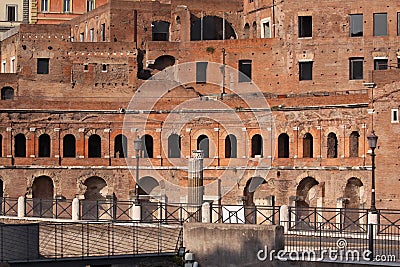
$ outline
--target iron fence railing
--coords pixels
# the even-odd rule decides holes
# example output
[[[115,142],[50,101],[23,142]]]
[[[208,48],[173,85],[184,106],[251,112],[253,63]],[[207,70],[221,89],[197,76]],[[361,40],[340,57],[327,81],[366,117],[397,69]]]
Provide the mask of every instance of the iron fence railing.
[[[72,219],[72,200],[60,199],[49,199],[51,200],[34,198],[33,199],[25,198],[25,217],[40,217],[44,218],[67,219]]]
[[[15,198],[4,197],[0,198],[1,203],[1,207],[0,211],[2,216],[17,216],[18,214],[18,199],[16,198]]]

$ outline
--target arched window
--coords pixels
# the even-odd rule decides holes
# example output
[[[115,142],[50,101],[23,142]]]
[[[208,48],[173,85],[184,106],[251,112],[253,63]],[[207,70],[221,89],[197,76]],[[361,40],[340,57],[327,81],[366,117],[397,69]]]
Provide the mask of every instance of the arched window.
[[[95,134],[94,134],[90,136],[88,142],[88,157],[91,158],[100,158],[101,156],[101,139],[99,135]]]
[[[225,139],[225,158],[237,158],[237,140],[235,136],[236,135],[230,134]]]
[[[53,209],[52,200],[54,197],[54,188],[53,181],[50,177],[46,176],[41,176],[34,179],[32,186],[33,210],[33,215],[36,217],[46,217],[50,218],[53,217]]]
[[[144,158],[153,158],[153,137],[151,135],[147,135],[147,134],[143,136],[142,135],[142,140],[144,144]]]
[[[257,38],[257,23],[254,21],[252,25],[252,30],[253,36],[251,37],[256,38]]]
[[[262,157],[263,153],[263,143],[261,135],[257,134],[252,137],[252,148],[251,157],[253,158],[257,156],[258,156]]]
[[[330,132],[327,138],[327,157],[330,158],[337,158],[338,154],[338,141],[336,135],[337,134]]]
[[[14,98],[14,89],[10,87],[5,87],[1,89],[1,100],[13,100]]]
[[[357,131],[353,131],[350,135],[349,146],[350,144],[349,152],[349,156],[352,157],[358,157],[359,155],[359,138],[360,136],[358,132]]]
[[[51,142],[50,137],[48,134],[43,134],[39,136],[39,157],[50,157],[51,146]]]
[[[26,139],[25,135],[20,133],[15,136],[15,142],[14,147],[15,153],[15,157],[26,157]]]
[[[63,141],[63,157],[76,157],[76,141],[74,135],[70,134],[68,134],[64,136]]]
[[[173,56],[168,55],[164,55],[159,57],[154,61],[154,64],[148,66],[150,67],[148,68],[160,70],[164,70],[166,68],[174,65],[176,60],[175,59]]]
[[[204,158],[209,158],[209,138],[205,135],[200,135],[197,140],[197,149],[199,150],[203,150],[204,154]]]
[[[313,158],[313,137],[310,133],[306,133],[303,138],[303,158]]]
[[[289,158],[289,136],[285,133],[283,133],[279,135],[278,140],[278,158]]]
[[[123,158],[127,157],[127,139],[125,135],[120,134],[116,136],[114,142],[114,157],[117,158]]]
[[[179,135],[175,134],[171,134],[168,139],[168,158],[180,158],[181,148],[181,138]]]
[[[152,41],[169,41],[169,31],[170,23],[165,21],[153,21],[152,24]]]
[[[244,32],[243,36],[244,34],[244,39],[249,39],[250,37],[250,26],[247,22],[244,27]]]

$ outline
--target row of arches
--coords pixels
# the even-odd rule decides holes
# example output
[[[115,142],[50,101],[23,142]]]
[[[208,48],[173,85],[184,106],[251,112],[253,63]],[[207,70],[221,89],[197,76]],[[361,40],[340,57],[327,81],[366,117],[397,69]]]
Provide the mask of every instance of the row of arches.
[[[94,134],[88,138],[88,158],[102,158],[102,141],[100,135]],[[128,147],[128,140],[125,135],[120,134],[115,137],[114,144],[114,158],[123,158],[127,157]],[[181,158],[181,137],[177,134],[171,134],[168,138],[168,158]],[[76,157],[76,140],[73,134],[68,134],[63,137],[63,147],[62,156],[67,158],[70,157]],[[278,158],[290,158],[290,139],[288,134],[283,133],[278,136]],[[237,158],[237,139],[235,135],[230,134],[225,137],[225,149],[224,154],[225,158]],[[51,137],[47,134],[43,134],[39,136],[38,153],[38,157],[50,157],[51,151]],[[327,149],[326,154],[327,158],[338,158],[338,139],[335,133],[332,132],[327,135]],[[254,134],[251,139],[251,157],[263,157],[263,140],[261,134]],[[26,138],[24,134],[20,133],[15,136],[14,151],[15,157],[26,157]],[[314,153],[313,149],[314,143],[314,139],[311,133],[306,133],[303,137],[303,158],[314,158]],[[358,157],[360,135],[357,131],[353,131],[350,135],[349,142],[349,157]],[[144,144],[144,151],[143,156],[146,158],[154,158],[154,141],[151,135],[147,134],[141,137]],[[210,157],[210,141],[208,136],[204,134],[197,137],[197,149],[204,151],[204,158]],[[2,143],[2,137],[0,134],[0,146]]]

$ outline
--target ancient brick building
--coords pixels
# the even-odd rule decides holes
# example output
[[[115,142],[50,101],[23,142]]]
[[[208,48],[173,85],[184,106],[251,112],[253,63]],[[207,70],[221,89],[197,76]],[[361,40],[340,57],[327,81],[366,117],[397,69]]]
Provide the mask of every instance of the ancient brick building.
[[[109,197],[125,200],[135,198],[135,153],[133,142],[138,135],[144,140],[146,151],[140,161],[140,192],[158,198],[167,197],[170,202],[185,202],[187,195],[187,160],[193,149],[204,149],[205,155],[205,200],[220,200],[224,203],[288,204],[302,206],[369,208],[371,184],[371,160],[366,136],[374,129],[379,138],[377,151],[377,208],[395,208],[399,206],[396,169],[400,143],[395,137],[399,130],[399,82],[398,75],[400,4],[396,1],[292,1],[257,0],[193,1],[140,1],[114,0],[61,25],[22,25],[9,32],[1,41],[1,62],[8,66],[13,62],[14,72],[0,74],[1,102],[0,138],[1,142],[0,174],[4,196],[55,197],[95,199]]]

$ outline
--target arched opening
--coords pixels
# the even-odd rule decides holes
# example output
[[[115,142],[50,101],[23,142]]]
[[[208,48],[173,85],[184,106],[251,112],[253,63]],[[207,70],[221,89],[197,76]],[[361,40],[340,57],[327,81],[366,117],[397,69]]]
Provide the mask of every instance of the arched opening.
[[[144,158],[153,158],[153,154],[154,150],[153,145],[153,137],[151,135],[147,135],[142,136],[142,140],[144,144]]]
[[[331,133],[328,134],[327,141],[327,158],[337,158],[338,154],[338,142],[336,134],[331,132]]]
[[[149,68],[154,69],[160,70],[160,71],[165,69],[166,68],[174,65],[176,61],[174,57],[169,55],[165,55],[158,57],[154,62],[154,64],[150,65]]]
[[[243,36],[244,34],[244,39],[249,39],[250,37],[250,26],[247,22],[244,27],[244,32]]]
[[[96,220],[102,217],[109,217],[103,215],[107,215],[113,209],[107,208],[106,198],[108,190],[106,181],[98,176],[93,176],[85,180],[84,184],[86,188],[84,195],[84,199],[82,202],[82,211],[81,218],[87,220]]]
[[[20,133],[15,136],[15,140],[14,149],[15,157],[26,157],[26,138],[24,134]]]
[[[209,158],[209,140],[208,136],[204,135],[200,135],[197,139],[197,149],[199,150],[203,150],[204,156],[204,158]]]
[[[296,228],[305,229],[313,228],[315,222],[313,216],[310,216],[312,213],[309,208],[315,206],[317,201],[318,195],[318,187],[319,183],[315,179],[311,177],[305,177],[299,184],[296,191],[296,200],[295,204],[296,208]]]
[[[165,21],[153,21],[152,24],[152,41],[169,41],[169,33],[170,23]]]
[[[116,136],[114,142],[114,158],[123,158],[127,157],[127,151],[128,153],[127,146],[127,138],[125,135],[121,134],[120,134]]]
[[[14,98],[14,89],[11,87],[3,87],[1,90],[1,100],[13,100]]]
[[[180,158],[181,154],[181,137],[177,134],[171,134],[168,139],[168,158]]]
[[[248,180],[244,189],[243,194],[243,204],[245,208],[245,223],[249,223],[252,224],[256,223],[256,219],[257,213],[255,210],[254,195],[255,192],[261,185],[266,183],[265,179],[261,177],[252,177],[252,178]]]
[[[229,22],[219,17],[215,16],[206,16],[201,18],[198,18],[192,22],[191,27],[191,41],[204,40],[214,40],[233,39],[237,38],[234,30]],[[225,36],[223,35],[224,31],[225,27]]]
[[[72,158],[76,157],[76,143],[75,136],[71,134],[68,134],[64,136],[63,141],[63,157],[68,158],[68,157]]]
[[[94,134],[90,136],[88,142],[88,157],[91,158],[100,158],[101,156],[101,139],[99,135],[95,134]]]
[[[235,136],[236,135],[230,134],[225,138],[225,158],[237,158],[237,140]]]
[[[47,134],[43,134],[39,136],[39,157],[50,157],[51,145],[51,140],[49,135]]]
[[[254,21],[252,25],[252,32],[253,38],[257,38],[257,23]]]
[[[251,149],[252,147],[251,157],[253,158],[258,157],[262,157],[263,155],[263,144],[261,135],[257,134],[252,137],[252,142]]]
[[[2,150],[3,152],[3,138],[1,134],[0,137],[0,157],[3,157]]]
[[[359,209],[363,209],[361,202],[361,197],[363,189],[363,184],[360,179],[353,177],[348,180],[345,189],[343,202],[345,210],[342,216],[344,217],[342,220],[346,228],[355,229],[359,228],[357,224],[361,224],[360,219]]]
[[[154,178],[150,176],[146,176],[141,178],[140,178],[138,182],[139,186],[139,197],[141,204],[141,217],[142,221],[146,222],[150,222],[158,219],[157,213],[158,207],[158,203],[150,201],[151,196],[160,196],[160,185],[158,181]]]
[[[357,131],[353,131],[350,135],[349,146],[349,156],[352,157],[358,157],[359,155],[359,139],[360,135],[359,134]]]
[[[53,182],[51,178],[47,176],[41,176],[34,179],[32,186],[33,210],[33,216],[40,217],[53,217],[53,209],[54,187]]]
[[[279,135],[278,140],[278,158],[289,158],[289,136],[285,133],[283,133]]]
[[[303,138],[303,158],[313,158],[313,137],[310,133],[306,133]]]

